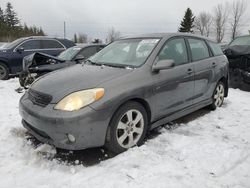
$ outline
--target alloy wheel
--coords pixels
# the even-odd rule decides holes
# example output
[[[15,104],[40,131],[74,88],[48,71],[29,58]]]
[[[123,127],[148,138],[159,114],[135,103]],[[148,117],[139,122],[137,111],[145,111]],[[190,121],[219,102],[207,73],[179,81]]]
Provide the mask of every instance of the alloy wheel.
[[[144,129],[144,119],[142,113],[139,111],[134,109],[126,112],[121,118],[118,123],[118,124],[116,132],[116,138],[119,145],[124,148],[128,149],[137,144],[143,133]]]
[[[216,107],[220,107],[223,103],[225,94],[225,90],[223,85],[222,84],[218,84],[215,91],[214,98],[215,102],[214,103]]]

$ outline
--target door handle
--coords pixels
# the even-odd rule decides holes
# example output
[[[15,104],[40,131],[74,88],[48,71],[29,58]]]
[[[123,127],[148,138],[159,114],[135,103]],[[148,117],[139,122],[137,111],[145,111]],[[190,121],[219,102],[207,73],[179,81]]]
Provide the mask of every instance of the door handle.
[[[194,72],[193,71],[190,67],[187,71],[187,74],[190,75]]]
[[[218,65],[214,62],[213,61],[212,66],[213,68],[217,66]]]

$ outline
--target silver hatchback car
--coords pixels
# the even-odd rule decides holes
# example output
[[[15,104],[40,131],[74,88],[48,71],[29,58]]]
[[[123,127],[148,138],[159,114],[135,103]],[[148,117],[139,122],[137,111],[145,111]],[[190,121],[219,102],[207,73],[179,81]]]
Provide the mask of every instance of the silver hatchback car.
[[[142,144],[147,131],[168,122],[207,106],[215,109],[223,104],[224,99],[228,94],[228,61],[217,44],[209,39],[187,34],[174,33],[172,34],[149,34],[120,39],[112,43],[83,63],[51,73],[38,79],[23,96],[20,101],[20,111],[24,127],[39,140],[53,145],[59,148],[71,150],[78,150],[93,147],[104,146],[116,153],[122,152],[133,146]]]

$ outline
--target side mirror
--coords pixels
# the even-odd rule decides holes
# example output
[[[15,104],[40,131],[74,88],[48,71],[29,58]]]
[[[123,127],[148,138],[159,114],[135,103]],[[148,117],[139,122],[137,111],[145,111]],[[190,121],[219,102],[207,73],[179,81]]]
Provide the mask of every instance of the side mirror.
[[[80,55],[78,55],[73,59],[76,61],[81,61],[85,59],[85,57],[84,56],[79,54]]]
[[[21,53],[25,50],[24,49],[23,47],[19,47],[15,50],[19,53]]]
[[[174,67],[174,60],[170,59],[166,60],[161,60],[157,62],[157,63],[153,65],[152,70],[156,72],[161,71],[159,70],[169,69],[173,67]]]

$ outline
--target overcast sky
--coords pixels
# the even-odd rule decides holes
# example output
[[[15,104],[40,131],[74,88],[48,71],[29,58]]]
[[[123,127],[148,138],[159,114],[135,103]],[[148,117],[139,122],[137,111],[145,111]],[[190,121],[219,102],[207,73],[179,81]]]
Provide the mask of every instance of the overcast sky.
[[[167,0],[1,0],[0,5],[2,9],[5,9],[6,3],[11,2],[21,21],[31,25],[41,26],[48,35],[52,36],[63,37],[63,22],[66,22],[66,37],[72,39],[74,33],[86,33],[91,38],[98,38],[105,39],[109,28],[113,27],[124,35],[155,32],[176,32],[182,18],[187,7],[189,7],[193,10],[194,14],[198,14],[201,11],[208,11],[212,12],[214,7],[219,3],[227,2],[232,2],[232,0]],[[248,18],[250,18],[250,5],[249,3],[246,13],[247,20],[246,25],[242,34],[246,34],[248,29],[250,29],[250,23]]]

